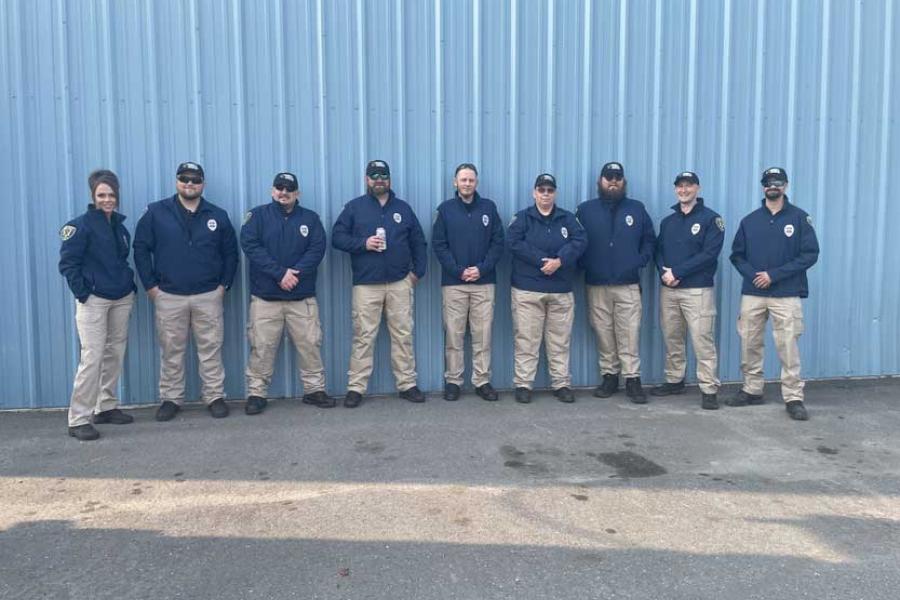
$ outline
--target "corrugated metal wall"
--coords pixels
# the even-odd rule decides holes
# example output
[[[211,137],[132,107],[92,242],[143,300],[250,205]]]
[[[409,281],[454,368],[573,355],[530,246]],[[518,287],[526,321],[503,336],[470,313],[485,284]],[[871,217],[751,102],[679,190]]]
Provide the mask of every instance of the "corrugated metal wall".
[[[301,176],[304,204],[316,209],[329,229],[345,201],[361,192],[365,161],[377,157],[391,162],[397,194],[410,201],[427,230],[437,203],[451,194],[452,168],[464,160],[479,164],[482,193],[496,200],[505,219],[529,203],[533,177],[544,169],[558,175],[560,205],[570,209],[593,195],[598,166],[612,158],[625,163],[631,195],[644,201],[657,224],[673,202],[671,179],[682,168],[699,172],[707,202],[723,214],[730,229],[717,281],[722,379],[739,379],[739,351],[734,327],[741,283],[726,258],[736,222],[758,204],[760,170],[775,163],[789,169],[792,199],[813,214],[823,252],[812,272],[802,348],[805,377],[898,374],[900,267],[888,238],[900,219],[894,175],[900,171],[898,46],[900,10],[891,0],[616,0],[337,0],[142,0],[3,0],[0,4],[0,180],[3,184],[0,254],[4,285],[0,315],[0,408],[66,406],[78,354],[73,301],[57,271],[58,228],[88,202],[87,172],[101,166],[115,169],[123,182],[122,207],[131,229],[147,203],[174,192],[174,168],[180,160],[198,160],[207,168],[207,198],[226,208],[237,226],[247,208],[267,201],[271,178],[277,170],[293,170]],[[343,393],[351,338],[349,260],[329,250],[319,277],[329,390]],[[158,358],[150,304],[142,294],[133,316],[121,393],[127,403],[155,401]],[[434,391],[442,386],[442,341],[438,268],[434,260],[416,295],[416,350],[421,386]],[[227,298],[226,358],[228,397],[242,397],[247,304],[246,265]],[[511,386],[512,362],[508,257],[500,272],[494,351],[495,386]],[[661,379],[663,350],[658,326],[656,281],[645,272],[645,322],[641,339],[645,381]],[[575,385],[595,384],[595,354],[580,292],[572,353]],[[271,395],[295,395],[301,390],[289,350],[282,351]],[[391,390],[386,340],[381,338],[371,391]],[[770,350],[766,362],[767,376],[778,376],[777,359]],[[190,364],[190,392],[197,390],[196,367]]]

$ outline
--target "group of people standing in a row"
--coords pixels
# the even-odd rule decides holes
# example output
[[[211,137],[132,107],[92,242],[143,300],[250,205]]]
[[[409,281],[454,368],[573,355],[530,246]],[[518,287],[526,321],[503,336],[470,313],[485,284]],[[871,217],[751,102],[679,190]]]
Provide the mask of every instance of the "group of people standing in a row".
[[[580,204],[574,214],[556,205],[557,182],[552,174],[540,174],[533,185],[533,205],[518,212],[505,230],[494,202],[477,193],[478,175],[475,165],[462,163],[454,173],[455,196],[439,204],[432,232],[433,250],[441,266],[442,304],[445,339],[445,400],[458,400],[463,383],[465,330],[468,325],[472,341],[472,382],[477,396],[492,402],[499,398],[491,383],[491,343],[497,264],[506,249],[512,254],[511,299],[515,347],[514,400],[528,404],[543,341],[554,395],[562,402],[574,402],[568,361],[575,302],[572,288],[577,270],[584,269],[589,321],[595,332],[602,380],[593,395],[605,398],[615,393],[624,377],[626,397],[638,404],[647,402],[640,380],[641,269],[654,260],[661,280],[660,316],[666,347],[665,383],[650,391],[654,396],[684,393],[686,335],[690,335],[697,357],[697,372],[703,409],[719,408],[713,281],[726,230],[723,219],[703,203],[698,175],[686,171],[676,176],[674,213],[662,220],[658,237],[643,203],[628,197],[623,165],[612,161],[603,166],[597,182],[598,197]],[[153,305],[160,352],[158,421],[172,420],[185,400],[184,358],[189,334],[194,334],[203,399],[213,417],[227,417],[221,349],[224,337],[223,296],[232,285],[238,262],[237,237],[226,212],[203,198],[205,174],[199,163],[186,162],[177,166],[175,195],[150,204],[136,226],[133,243],[118,208],[119,182],[114,172],[100,169],[88,177],[92,201],[85,213],[63,226],[59,267],[75,297],[81,355],[71,397],[68,433],[81,441],[99,438],[95,424],[133,422],[133,417],[119,409],[116,391],[136,288],[127,255],[133,246],[135,267]],[[328,409],[336,403],[327,395],[316,284],[317,269],[326,251],[326,234],[318,214],[300,204],[299,180],[285,171],[274,176],[270,201],[245,214],[239,240],[248,261],[251,299],[248,332],[250,355],[246,370],[246,414],[263,412],[276,356],[285,326],[295,346],[305,403]],[[365,167],[366,193],[348,202],[332,227],[332,246],[351,255],[353,337],[344,407],[361,405],[373,367],[376,337],[383,315],[391,338],[391,365],[400,397],[415,403],[426,399],[418,387],[413,346],[414,285],[425,275],[427,260],[425,234],[412,208],[392,191],[389,164],[377,159]],[[808,294],[806,272],[817,260],[819,249],[811,218],[786,199],[787,173],[777,166],[762,173],[763,205],[742,220],[732,243],[731,261],[744,278],[739,322],[743,387],[726,405],[741,406],[763,403],[763,339],[766,319],[772,317],[775,343],[782,366],[782,394],[790,418],[806,420],[797,340],[803,329],[801,299]]]

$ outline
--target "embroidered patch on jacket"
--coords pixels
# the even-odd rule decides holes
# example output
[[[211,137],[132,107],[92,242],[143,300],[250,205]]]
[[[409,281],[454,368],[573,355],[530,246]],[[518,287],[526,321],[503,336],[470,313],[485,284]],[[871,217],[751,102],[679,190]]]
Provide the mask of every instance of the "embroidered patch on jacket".
[[[806,219],[808,225],[813,226],[813,221],[811,216],[807,214]]]
[[[634,220],[632,216],[631,215],[627,215],[625,218],[626,225],[627,224],[629,227],[633,226],[634,222]]]
[[[490,219],[488,215],[484,214],[483,216],[482,214],[482,222],[485,227],[486,227],[489,225],[490,221]]]
[[[692,235],[697,235],[700,231],[701,227],[699,223],[694,223],[691,228],[691,231]]]
[[[252,218],[253,214],[250,210],[244,215],[243,224],[244,224],[248,223]]]
[[[218,226],[218,225],[216,220],[214,219],[209,219],[207,222],[207,226],[209,230],[215,232]]]
[[[794,234],[795,230],[793,225],[791,224],[787,224],[784,228],[784,233],[787,237],[791,237]]]
[[[396,212],[394,213],[393,214],[393,219],[397,224],[401,223],[402,219],[401,214]]]
[[[301,225],[299,229],[300,233],[303,237],[307,237],[309,233],[308,225],[304,224],[302,225]]]
[[[716,226],[723,232],[725,231],[725,225],[724,221],[722,217],[716,217],[715,222]]]
[[[77,229],[75,226],[69,225],[64,225],[60,230],[59,234],[62,241],[66,241],[70,239],[76,233]]]
[[[560,232],[563,238],[568,238],[568,231],[566,227],[561,227],[561,228]]]

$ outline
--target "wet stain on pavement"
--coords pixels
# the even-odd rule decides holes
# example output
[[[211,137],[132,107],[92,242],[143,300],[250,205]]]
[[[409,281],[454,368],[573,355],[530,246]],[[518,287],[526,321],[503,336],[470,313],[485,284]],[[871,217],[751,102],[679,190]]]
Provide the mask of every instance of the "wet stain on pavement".
[[[629,451],[621,451],[610,453],[599,453],[595,455],[597,459],[607,465],[616,469],[617,476],[624,478],[641,478],[658,476],[668,473],[665,469],[659,465],[636,453]]]
[[[529,475],[545,475],[549,470],[546,464],[540,461],[529,459],[524,452],[511,445],[505,445],[500,447],[500,451],[502,456],[507,459],[504,463],[505,467],[512,468]]]
[[[827,455],[837,455],[839,450],[832,448],[823,445],[819,445],[816,449],[819,453]]]

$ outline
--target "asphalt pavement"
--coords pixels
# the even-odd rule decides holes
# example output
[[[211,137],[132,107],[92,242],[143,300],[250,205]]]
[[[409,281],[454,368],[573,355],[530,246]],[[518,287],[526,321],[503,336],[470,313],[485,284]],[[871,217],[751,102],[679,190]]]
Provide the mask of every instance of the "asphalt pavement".
[[[900,582],[900,379],[812,382],[807,387],[808,422],[789,421],[775,385],[768,385],[766,405],[701,411],[696,386],[681,395],[633,406],[621,393],[602,401],[579,389],[575,405],[562,404],[544,392],[529,405],[517,405],[509,392],[492,404],[469,393],[452,403],[433,395],[421,406],[392,397],[371,398],[358,409],[317,409],[292,399],[274,400],[263,415],[246,416],[236,401],[228,419],[214,419],[200,406],[189,407],[168,424],[154,421],[154,408],[133,409],[134,425],[100,425],[101,440],[81,443],[66,435],[65,411],[0,412],[0,599],[317,599],[757,599],[897,599]]]

